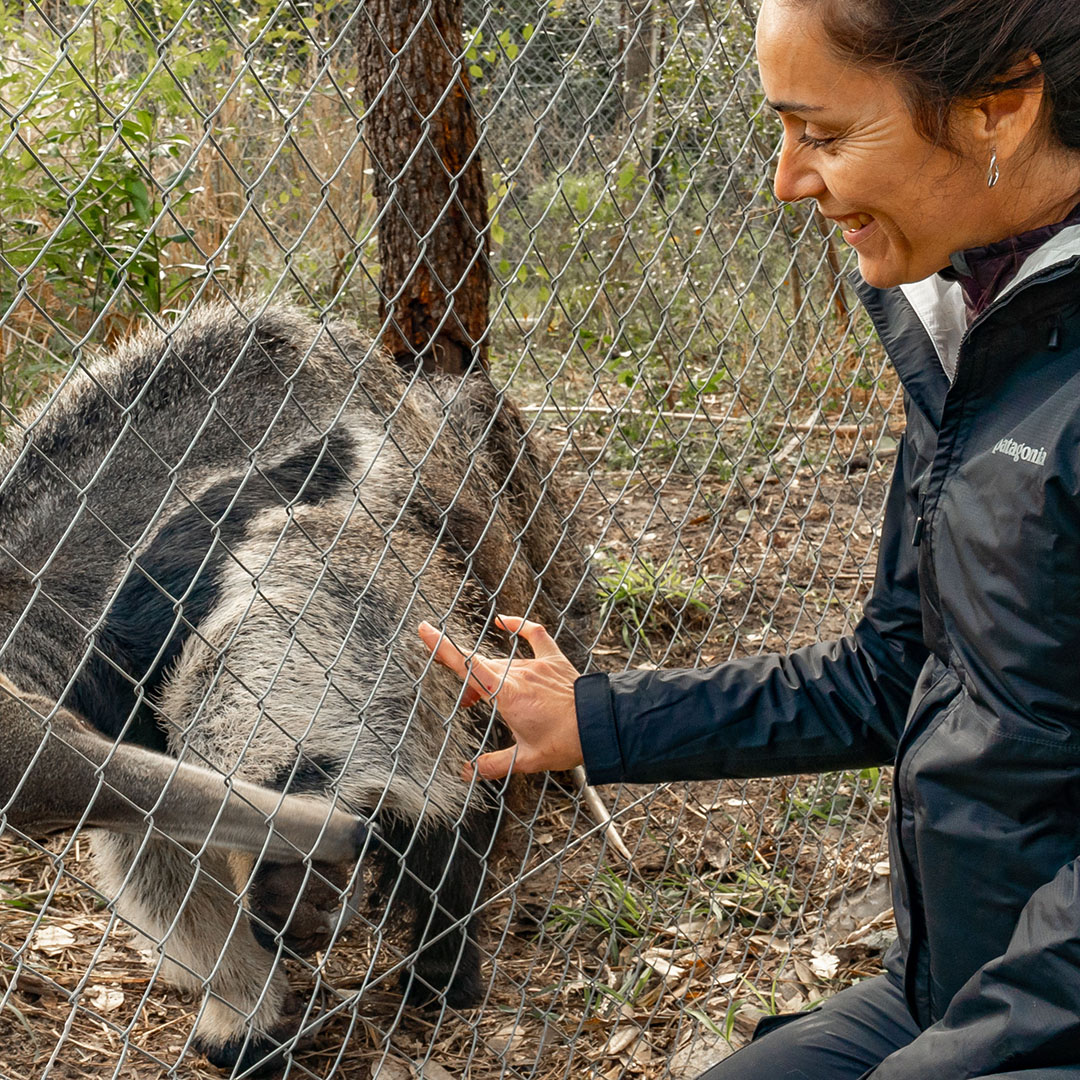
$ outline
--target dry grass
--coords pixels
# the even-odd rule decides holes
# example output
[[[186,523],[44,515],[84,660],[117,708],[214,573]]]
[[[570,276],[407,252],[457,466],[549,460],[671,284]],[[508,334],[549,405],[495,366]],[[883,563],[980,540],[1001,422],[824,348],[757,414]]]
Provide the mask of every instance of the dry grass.
[[[323,1007],[334,1015],[298,1056],[291,1076],[394,1077],[385,1060],[430,1063],[425,1075],[482,1078],[507,1075],[549,1079],[587,1073],[663,1077],[670,1057],[706,1016],[738,1045],[759,1012],[802,1008],[853,978],[875,971],[878,949],[849,949],[832,978],[815,968],[819,926],[842,891],[859,891],[886,855],[874,833],[882,821],[876,812],[856,814],[865,820],[818,828],[793,819],[784,804],[793,784],[752,783],[620,792],[619,825],[634,851],[633,865],[608,859],[575,802],[551,789],[531,827],[532,844],[518,826],[511,828],[507,850],[529,845],[525,860],[504,854],[492,871],[495,897],[487,905],[488,996],[482,1008],[459,1014],[404,1013],[385,976],[400,959],[385,947],[373,958],[371,940],[360,930],[349,931],[322,960]],[[41,1076],[219,1077],[185,1046],[199,1003],[154,979],[150,962],[80,882],[87,874],[87,850],[54,842],[45,856],[7,840],[3,850],[3,951],[20,950],[14,989],[0,1015],[3,1074],[13,1080]],[[294,963],[295,984],[310,987],[310,974]],[[359,1006],[354,993],[371,980]]]

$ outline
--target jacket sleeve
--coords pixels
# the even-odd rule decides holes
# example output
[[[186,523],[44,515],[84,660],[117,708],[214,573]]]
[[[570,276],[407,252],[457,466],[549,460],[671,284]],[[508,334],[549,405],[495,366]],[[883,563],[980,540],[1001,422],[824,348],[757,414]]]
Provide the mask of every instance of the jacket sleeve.
[[[1075,1064],[1080,1035],[1080,860],[1063,866],[1055,877],[1035,892],[1024,907],[1006,952],[980,968],[953,998],[942,1018],[911,1042],[864,1075],[873,1080],[923,1080],[930,1075],[959,1080],[1002,1073]]]
[[[637,782],[755,776],[861,767],[891,761],[918,674],[926,659],[918,595],[916,552],[912,545],[917,503],[918,461],[907,434],[901,441],[887,501],[874,588],[861,621],[850,635],[789,653],[738,659],[707,669],[589,674],[575,684],[577,714],[587,773],[592,783]]]

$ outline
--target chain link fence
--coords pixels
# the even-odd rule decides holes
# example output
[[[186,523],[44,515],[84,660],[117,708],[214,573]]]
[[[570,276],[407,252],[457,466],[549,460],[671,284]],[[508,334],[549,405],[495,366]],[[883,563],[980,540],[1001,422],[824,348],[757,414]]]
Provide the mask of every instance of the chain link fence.
[[[6,475],[0,483],[0,708],[21,772],[0,831],[0,1077],[246,1076],[278,1041],[277,1070],[291,1077],[689,1078],[746,1040],[760,1014],[801,1009],[878,968],[892,929],[885,890],[887,783],[878,772],[586,791],[577,776],[555,774],[490,794],[457,778],[464,760],[499,737],[490,712],[427,663],[415,629],[426,618],[467,651],[516,648],[492,623],[496,611],[540,617],[590,670],[704,665],[838,635],[851,627],[870,583],[882,497],[898,438],[895,385],[844,280],[849,258],[809,208],[777,205],[767,182],[777,139],[753,71],[753,3],[718,0],[468,0],[448,35],[437,4],[406,4],[406,46],[389,46],[377,1],[16,0],[0,5],[0,383]],[[464,322],[466,271],[443,272],[437,231],[464,197],[458,181],[482,166],[487,214],[472,213],[466,270],[485,269],[486,320],[474,343],[488,370],[465,378],[389,362],[374,343],[400,330],[398,301],[421,270],[438,284],[440,330]],[[478,135],[444,177],[450,194],[432,218],[410,217],[421,143],[388,162],[375,125],[377,98],[413,110],[403,55],[408,45],[443,51]],[[407,272],[395,282],[380,244],[395,212],[412,225]],[[379,93],[364,101],[364,59],[375,48],[387,72]],[[452,89],[434,87],[438,107],[413,118],[430,142]],[[53,838],[42,837],[66,802],[86,807]],[[156,756],[127,763],[128,742]],[[70,712],[106,734],[96,743]]]

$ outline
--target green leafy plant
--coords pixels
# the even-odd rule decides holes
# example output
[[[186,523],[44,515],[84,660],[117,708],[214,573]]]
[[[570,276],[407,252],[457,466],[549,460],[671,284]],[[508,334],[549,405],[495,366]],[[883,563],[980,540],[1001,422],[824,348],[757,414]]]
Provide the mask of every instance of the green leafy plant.
[[[650,634],[669,632],[673,627],[695,621],[712,620],[720,581],[695,570],[687,574],[672,558],[659,565],[644,556],[623,561],[605,552],[598,556],[598,588],[602,622],[617,619],[624,643],[630,646],[635,638],[646,642]]]
[[[789,808],[795,816],[808,820],[815,820],[826,825],[841,825],[857,813],[885,814],[889,804],[889,789],[880,768],[869,767],[865,769],[823,774],[796,787],[789,798]]]

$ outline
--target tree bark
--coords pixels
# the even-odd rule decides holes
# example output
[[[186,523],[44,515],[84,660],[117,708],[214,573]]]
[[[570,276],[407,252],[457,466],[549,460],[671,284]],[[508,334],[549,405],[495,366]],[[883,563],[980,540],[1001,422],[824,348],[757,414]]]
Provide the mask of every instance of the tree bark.
[[[656,56],[652,54],[654,17],[652,0],[624,0],[622,11],[624,43],[622,79],[623,101],[629,126],[636,127],[639,122],[649,81],[652,75]]]
[[[380,317],[384,327],[383,342],[402,366],[461,373],[475,360],[486,367],[489,289],[487,196],[463,56],[462,0],[366,0],[358,42],[360,89],[365,107],[364,135],[374,170],[374,189],[379,211],[378,244],[381,267]]]
[[[826,243],[826,257],[830,269],[832,285],[831,294],[838,324],[841,332],[846,332],[851,323],[851,311],[844,287],[840,258],[836,249],[833,229],[820,211],[814,211],[815,221]]]

